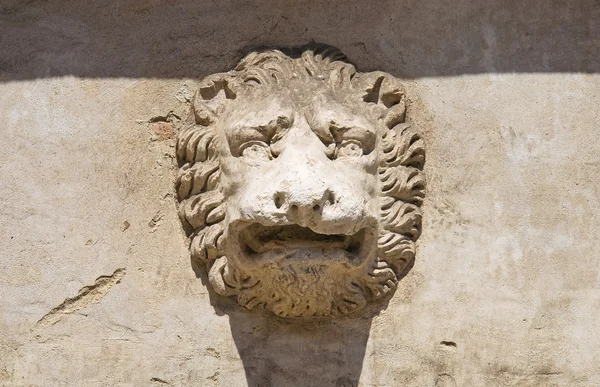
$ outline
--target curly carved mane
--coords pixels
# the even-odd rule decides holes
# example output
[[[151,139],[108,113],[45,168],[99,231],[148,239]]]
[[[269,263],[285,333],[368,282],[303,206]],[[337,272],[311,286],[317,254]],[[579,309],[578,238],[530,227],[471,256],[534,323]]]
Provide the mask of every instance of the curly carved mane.
[[[293,81],[319,80],[335,91],[342,91],[360,100],[371,117],[379,123],[379,148],[380,224],[377,261],[372,263],[364,287],[369,299],[379,298],[394,288],[397,282],[411,267],[415,254],[415,243],[421,232],[421,207],[424,196],[425,182],[422,172],[425,156],[423,142],[406,121],[405,93],[402,84],[395,78],[383,72],[359,73],[340,51],[330,46],[315,46],[287,55],[277,50],[250,53],[230,72],[211,75],[203,80],[193,102],[193,123],[178,133],[177,156],[180,168],[176,184],[181,222],[190,238],[190,249],[192,257],[208,265],[210,282],[218,293],[226,295],[238,295],[238,301],[244,305],[240,283],[245,279],[227,271],[227,259],[224,255],[224,232],[225,200],[219,188],[220,170],[214,142],[214,126],[224,107],[246,89]]]

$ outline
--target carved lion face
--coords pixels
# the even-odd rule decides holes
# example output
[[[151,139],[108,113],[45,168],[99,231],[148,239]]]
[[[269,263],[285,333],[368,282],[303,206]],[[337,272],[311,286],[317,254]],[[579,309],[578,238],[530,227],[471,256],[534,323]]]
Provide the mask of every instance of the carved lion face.
[[[191,255],[207,264],[211,284],[219,294],[236,297],[239,303],[248,308],[267,308],[282,317],[307,317],[345,314],[362,309],[368,302],[381,297],[395,288],[397,281],[411,266],[415,252],[414,242],[419,237],[421,218],[420,207],[424,194],[423,164],[424,152],[422,142],[405,121],[405,94],[401,84],[390,75],[380,72],[359,74],[340,52],[329,46],[302,50],[301,55],[288,56],[277,50],[250,54],[231,72],[210,76],[204,79],[194,100],[192,124],[180,132],[177,149],[180,171],[177,183],[181,219],[191,239]]]

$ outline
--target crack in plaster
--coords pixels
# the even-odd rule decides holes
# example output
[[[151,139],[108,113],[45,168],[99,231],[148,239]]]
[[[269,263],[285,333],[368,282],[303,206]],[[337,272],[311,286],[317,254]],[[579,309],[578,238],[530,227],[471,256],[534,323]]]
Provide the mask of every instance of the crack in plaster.
[[[90,305],[98,303],[114,286],[119,283],[124,276],[126,272],[124,268],[118,268],[110,276],[101,276],[96,279],[94,284],[89,286],[85,286],[79,290],[77,296],[65,299],[61,304],[51,310],[38,321],[36,327],[46,327],[56,324],[65,315],[74,313]]]

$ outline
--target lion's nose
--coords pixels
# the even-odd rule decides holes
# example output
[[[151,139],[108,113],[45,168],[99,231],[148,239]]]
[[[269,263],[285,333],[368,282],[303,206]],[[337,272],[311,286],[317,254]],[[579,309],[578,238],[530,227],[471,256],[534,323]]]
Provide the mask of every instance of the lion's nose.
[[[306,226],[321,216],[323,209],[335,202],[335,197],[334,192],[326,188],[321,195],[296,193],[292,195],[282,191],[278,192],[274,195],[274,203],[276,207],[286,211],[289,220],[296,222],[301,226]]]

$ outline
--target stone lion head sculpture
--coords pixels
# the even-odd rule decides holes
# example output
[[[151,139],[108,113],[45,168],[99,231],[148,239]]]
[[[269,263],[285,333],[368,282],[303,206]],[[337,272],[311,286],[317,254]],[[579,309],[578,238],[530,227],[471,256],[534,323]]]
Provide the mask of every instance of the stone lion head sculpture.
[[[265,308],[282,317],[308,318],[349,314],[388,294],[412,265],[415,255],[415,243],[421,232],[421,209],[425,186],[422,171],[425,159],[423,141],[412,129],[406,118],[406,99],[404,87],[396,78],[383,72],[359,73],[339,50],[329,46],[312,46],[287,54],[277,50],[254,52],[245,57],[232,71],[211,75],[202,80],[194,99],[189,123],[178,135],[177,156],[180,169],[176,183],[181,221],[190,239],[190,256],[206,265],[210,283],[218,294],[235,297],[240,305],[250,309]]]

